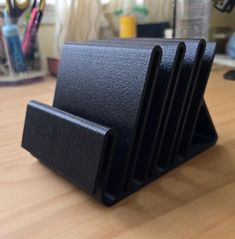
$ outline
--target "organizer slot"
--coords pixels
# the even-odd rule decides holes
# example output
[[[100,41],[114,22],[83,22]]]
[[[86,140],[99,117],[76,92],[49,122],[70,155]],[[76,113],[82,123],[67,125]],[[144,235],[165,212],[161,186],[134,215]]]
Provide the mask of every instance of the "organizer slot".
[[[135,131],[136,132],[133,138],[134,140],[133,144],[133,148],[138,148],[138,142],[142,137],[144,131],[149,110],[149,99],[153,94],[152,90],[155,84],[156,75],[158,75],[159,68],[162,56],[162,48],[159,46],[151,46],[148,44],[140,44],[142,43],[134,44],[131,41],[131,46],[128,42],[116,41],[105,42],[101,41],[94,41],[89,44],[96,45],[104,45],[108,46],[109,45],[113,47],[120,47],[120,46],[124,47],[137,48],[148,49],[152,49],[152,54],[150,59],[150,63],[148,71],[146,78],[145,90],[143,94],[142,103],[139,110],[139,116],[137,122],[138,122]],[[127,189],[128,181],[129,178],[132,178],[133,165],[136,163],[128,157],[123,168],[123,175],[129,175],[126,181],[124,176],[120,180],[120,191],[124,188]],[[112,191],[113,185],[110,180],[107,190]],[[114,196],[111,191],[110,195]]]
[[[177,66],[175,59],[178,58],[181,62],[181,52],[185,47],[183,43],[175,43],[176,46],[175,51],[173,48],[169,53],[169,48],[167,51],[167,45],[163,46],[163,55],[159,73],[156,77],[156,84],[154,89],[153,87],[153,96],[151,99],[150,110],[147,118],[145,130],[143,134],[142,139],[139,143],[139,146],[135,152],[136,164],[133,168],[134,172],[134,181],[136,182],[143,183],[146,178],[148,169],[150,162],[150,157],[151,151],[153,147],[155,132],[159,132],[162,120],[164,110],[166,106],[168,92],[170,89],[171,82],[174,76],[174,72]],[[155,40],[154,44],[162,44],[162,42],[156,42]]]
[[[94,123],[44,104],[33,101],[28,104],[26,116],[25,125],[22,142],[22,146],[42,162],[57,172],[62,175],[81,188],[91,194],[95,194],[98,185],[98,190],[103,191],[105,185],[100,175],[103,174],[102,178],[106,179],[109,173],[108,170],[101,169],[107,165],[111,164],[114,139],[116,137],[114,130]]]
[[[167,95],[167,100],[163,115],[159,132],[155,136],[154,142],[154,146],[151,153],[151,166],[149,170],[148,175],[151,177],[155,170],[154,170],[158,164],[159,160],[159,154],[164,138],[164,133],[166,129],[166,127],[168,123],[169,117],[172,107],[175,96],[175,95],[181,72],[182,65],[184,60],[185,52],[185,48],[181,47],[179,49],[178,57],[177,57],[173,75],[172,79],[171,79],[169,91],[166,95]]]
[[[183,109],[183,112],[182,119],[180,122],[179,129],[176,135],[176,144],[171,149],[169,153],[169,156],[170,164],[174,164],[183,159],[177,155],[178,150],[181,142],[183,131],[187,120],[187,116],[188,116],[192,100],[196,86],[198,79],[199,81],[199,76],[201,69],[202,62],[205,56],[205,52],[206,44],[201,44],[197,55],[195,59],[196,65],[194,69],[193,76],[193,78],[189,87],[189,90],[185,105]]]
[[[183,116],[185,113],[185,107],[188,102],[192,91],[194,87],[193,87],[199,67],[201,63],[202,57],[205,50],[205,41],[199,41],[198,43],[194,42],[188,43],[186,45],[187,50],[186,51],[185,61],[186,69],[182,72],[176,93],[175,98],[170,116],[167,127],[165,133],[164,141],[161,149],[160,156],[159,164],[156,168],[160,168],[164,167],[168,168],[172,161],[175,161],[172,158],[172,152],[174,148],[177,143],[177,136],[180,129],[180,125],[182,122]]]
[[[188,115],[186,116],[185,125],[180,143],[179,149],[178,153],[180,158],[181,158],[185,157],[187,153],[192,140],[193,134],[195,130],[196,124],[198,120],[198,116],[200,111],[200,106],[202,103],[203,97],[206,87],[211,69],[213,61],[215,49],[215,44],[213,43],[208,43],[206,47],[205,53],[203,59],[202,64],[197,82],[196,83],[195,91],[194,91],[191,104],[190,105],[188,111]]]
[[[163,54],[159,52],[158,46],[155,53],[154,51],[154,55],[150,61],[150,66],[151,70],[150,79],[151,84],[149,84],[148,91],[145,95],[144,98],[144,103],[141,112],[141,116],[138,123],[136,134],[134,138],[134,142],[132,148],[134,151],[132,150],[126,171],[124,182],[124,189],[127,189],[132,183],[133,176],[134,170],[136,163],[136,158],[135,154],[140,150],[140,146],[139,143],[143,137],[144,132],[146,131],[146,127],[147,121],[149,118],[150,105],[149,98],[152,98],[153,92],[153,90],[156,86],[157,75],[159,74],[159,65],[160,67],[162,56],[161,58],[160,54],[162,55]]]

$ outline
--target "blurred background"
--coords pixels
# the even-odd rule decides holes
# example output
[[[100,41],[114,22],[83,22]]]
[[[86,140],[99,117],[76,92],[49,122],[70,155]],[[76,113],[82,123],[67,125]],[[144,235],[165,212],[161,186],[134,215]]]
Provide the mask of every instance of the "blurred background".
[[[39,32],[39,34],[42,50],[45,56],[59,57],[60,48],[64,41],[85,41],[100,38],[108,38],[118,36],[119,26],[119,17],[118,12],[123,8],[125,4],[123,0],[76,0],[78,1],[64,0],[57,1],[55,0],[47,0],[48,4],[46,8],[44,23]],[[163,31],[161,27],[166,28],[172,27],[173,21],[173,13],[174,1],[170,0],[136,0],[134,4],[145,7],[139,9],[139,15],[144,15],[140,18],[139,23],[158,23],[159,25],[152,28],[152,35],[154,34],[161,36],[159,31]],[[235,29],[235,10],[228,14],[229,13],[222,13],[215,9],[212,1],[198,1],[199,3],[209,5],[208,9],[204,9],[207,11],[209,21],[207,22],[208,34],[209,40],[215,40],[219,42],[226,41]],[[179,1],[179,4],[185,2],[189,2],[188,0],[186,1]],[[222,51],[226,49],[219,49]],[[163,26],[160,25],[162,22]],[[198,2],[194,0],[193,2]]]
[[[75,0],[46,0],[43,6],[43,17],[37,30],[36,37],[33,41],[36,46],[31,55],[26,57],[26,62],[27,72],[33,72],[35,76],[41,76],[48,72],[48,66],[51,74],[56,75],[62,47],[64,42],[70,41],[81,42],[97,39],[102,39],[116,37],[165,37],[169,38],[173,37],[184,38],[202,38],[218,42],[216,62],[220,64],[226,64],[230,66],[235,66],[233,58],[235,58],[234,47],[234,43],[231,39],[235,30],[235,11],[221,12],[213,6],[216,4],[223,4],[227,1],[219,1],[216,3],[212,0]],[[17,25],[20,32],[20,39],[25,38],[21,41],[27,45],[27,29],[30,28],[30,16],[32,12],[33,6],[37,1],[31,1],[28,10],[17,19]],[[11,66],[10,73],[12,78],[22,79],[29,76],[21,74],[26,70],[15,70]],[[2,10],[7,8],[5,0],[0,0],[0,5]],[[27,11],[29,16],[25,21]],[[24,2],[24,0],[19,0],[16,2]],[[6,80],[5,74],[2,80]],[[233,0],[230,4],[235,4]]]

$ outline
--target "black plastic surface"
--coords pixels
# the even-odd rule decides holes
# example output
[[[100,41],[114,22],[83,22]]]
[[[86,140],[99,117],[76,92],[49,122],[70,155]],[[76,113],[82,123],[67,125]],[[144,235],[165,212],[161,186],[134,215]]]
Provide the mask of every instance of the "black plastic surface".
[[[47,165],[64,176],[75,184],[91,194],[97,194],[97,192],[103,189],[107,183],[103,179],[101,182],[100,178],[107,179],[104,174],[109,174],[108,166],[105,165],[111,163],[113,150],[114,150],[115,136],[114,130],[97,124],[47,105],[32,100],[28,105],[23,136],[22,145],[25,149],[29,150],[34,156]],[[106,172],[102,171],[102,167],[106,167]]]
[[[29,103],[25,124],[22,146],[43,162],[88,192],[98,200],[107,205],[112,205],[187,160],[215,144],[217,135],[203,98],[214,55],[215,44],[207,43],[203,40],[193,40],[177,39],[173,40],[155,39],[114,39],[89,42],[82,44],[69,43],[64,46],[60,67],[59,78],[56,89],[53,107],[34,102]]]
[[[181,41],[175,41],[174,43],[165,41],[146,39],[133,39],[131,40],[114,39],[110,40],[93,41],[86,44],[92,45],[116,47],[143,48],[153,47],[157,45],[162,48],[162,56],[159,69],[154,64],[155,59],[152,59],[150,63],[150,67],[155,69],[155,72],[152,78],[152,86],[147,94],[144,95],[148,97],[149,104],[145,104],[145,114],[139,122],[136,129],[141,129],[138,125],[142,125],[142,129],[136,132],[135,140],[131,148],[129,159],[125,160],[127,166],[124,175],[125,175],[123,183],[127,185],[121,187],[132,187],[131,182],[136,179],[133,176],[136,170],[140,168],[142,173],[146,171],[144,167],[150,159],[151,150],[153,146],[155,132],[161,130],[161,125],[155,122],[165,122],[165,109],[169,109],[169,100],[174,92],[178,82],[184,79],[188,79],[187,75],[188,71],[184,68],[183,63],[186,65],[184,61],[185,51],[186,45]],[[138,164],[142,163],[142,165]]]

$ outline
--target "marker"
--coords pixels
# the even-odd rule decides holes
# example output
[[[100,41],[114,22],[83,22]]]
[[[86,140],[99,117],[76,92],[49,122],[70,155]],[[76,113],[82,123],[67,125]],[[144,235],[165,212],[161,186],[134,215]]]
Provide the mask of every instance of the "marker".
[[[36,35],[37,31],[37,20],[39,12],[39,10],[36,6],[32,11],[31,17],[26,29],[26,33],[25,33],[22,45],[22,48],[25,55],[28,54],[33,46],[32,44],[36,43],[35,42]]]
[[[44,9],[45,11],[46,1],[45,0],[41,0],[39,6],[39,12],[37,20],[37,31],[40,26],[43,15]]]

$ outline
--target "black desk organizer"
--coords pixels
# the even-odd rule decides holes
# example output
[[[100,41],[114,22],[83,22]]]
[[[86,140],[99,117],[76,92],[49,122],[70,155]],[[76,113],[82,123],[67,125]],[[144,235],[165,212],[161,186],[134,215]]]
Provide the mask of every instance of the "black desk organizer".
[[[207,43],[203,40],[191,40],[135,39],[129,40],[113,39],[108,40],[88,42],[84,44],[69,43],[65,45],[60,66],[60,71],[54,99],[53,107],[32,100],[28,105],[22,142],[22,146],[42,162],[68,179],[75,184],[106,205],[112,205],[152,181],[215,144],[217,140],[217,135],[203,97],[214,57],[215,43]]]

